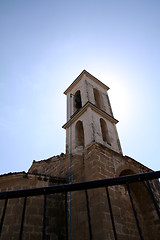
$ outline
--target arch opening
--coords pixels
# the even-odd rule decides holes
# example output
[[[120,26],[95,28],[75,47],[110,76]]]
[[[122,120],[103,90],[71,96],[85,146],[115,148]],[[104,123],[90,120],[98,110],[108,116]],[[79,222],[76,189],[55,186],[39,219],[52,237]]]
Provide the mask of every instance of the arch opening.
[[[79,89],[75,94],[74,97],[74,110],[77,111],[82,107],[81,94]]]
[[[84,130],[82,121],[79,120],[76,124],[75,128],[76,142],[76,147],[81,146],[83,146],[83,148],[85,143],[84,136]]]
[[[99,91],[95,88],[93,88],[94,95],[95,101],[95,105],[99,108],[101,108],[101,102],[100,95]]]
[[[111,145],[110,139],[107,126],[106,121],[105,123],[104,119],[100,118],[100,123],[102,135],[102,138],[104,142],[107,142],[107,144]]]
[[[130,169],[126,169],[122,171],[119,176],[123,176],[137,174],[133,172],[134,171]]]
[[[153,203],[150,196],[146,186],[145,182],[133,182],[135,183],[130,183],[129,185],[133,200],[136,211],[143,235],[145,239],[150,239],[155,238],[156,240],[157,233],[155,230],[154,234],[155,236],[153,237],[152,229],[153,227],[152,222],[148,219],[152,219],[152,215],[155,210],[154,209]],[[124,214],[124,221],[127,227],[128,221],[128,217],[126,213],[125,215],[125,212],[132,212],[131,205],[126,185],[121,185],[119,186],[119,190],[121,193],[121,198],[123,195],[123,200],[125,203]],[[122,170],[119,176],[123,176],[137,174],[132,170],[127,168],[123,170]],[[136,217],[132,216],[133,220],[132,221],[135,225],[135,218]]]

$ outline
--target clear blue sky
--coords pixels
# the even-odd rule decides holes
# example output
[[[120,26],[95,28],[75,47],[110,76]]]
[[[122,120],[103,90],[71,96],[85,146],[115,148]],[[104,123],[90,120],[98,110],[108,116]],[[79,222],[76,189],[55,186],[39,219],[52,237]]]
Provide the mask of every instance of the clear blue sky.
[[[65,152],[65,130],[60,127],[66,122],[66,100],[63,93],[84,68],[104,83],[110,87],[109,94],[115,118],[119,120],[117,127],[124,155],[128,155],[154,170],[160,170],[160,49],[160,0],[112,0],[66,0],[0,0],[0,137],[0,173],[28,170],[33,160],[41,160]]]

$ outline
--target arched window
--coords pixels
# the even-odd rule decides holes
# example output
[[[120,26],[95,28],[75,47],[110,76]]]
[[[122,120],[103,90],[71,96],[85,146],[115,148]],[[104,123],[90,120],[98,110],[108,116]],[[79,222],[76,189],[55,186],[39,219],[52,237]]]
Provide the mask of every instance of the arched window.
[[[145,182],[133,182],[135,183],[130,183],[129,186],[132,197],[137,214],[135,215],[137,215],[144,239],[156,239],[156,235],[158,236],[156,232],[152,230],[155,225],[156,224],[150,221],[150,220],[153,213],[155,211],[154,208],[151,197],[149,193],[146,185]],[[132,210],[129,195],[127,188],[128,187],[124,184],[125,185],[120,185],[118,186],[120,195],[119,199],[121,199],[123,203],[123,206],[121,211],[124,213],[123,216],[123,220],[124,228],[128,229],[128,224],[131,224],[136,227],[135,222],[135,218],[133,214],[132,215]],[[119,175],[119,176],[123,176],[136,174],[133,170],[126,168],[126,169],[122,171]],[[130,211],[130,219],[128,222],[128,216]]]
[[[83,146],[84,148],[84,132],[83,125],[82,121],[78,121],[76,124],[75,128],[76,140],[76,146]]]
[[[98,108],[101,108],[101,104],[100,95],[99,91],[95,88],[94,87],[93,92],[94,92],[95,104]]]
[[[108,131],[107,125],[105,121],[101,118],[100,121],[101,128],[102,136],[104,142],[107,142],[107,144],[111,145],[109,136]]]
[[[80,90],[79,90],[75,93],[74,98],[74,107],[75,111],[79,110],[82,106],[81,95]]]
[[[134,171],[130,169],[126,169],[122,171],[119,176],[123,176],[137,174],[133,172]]]

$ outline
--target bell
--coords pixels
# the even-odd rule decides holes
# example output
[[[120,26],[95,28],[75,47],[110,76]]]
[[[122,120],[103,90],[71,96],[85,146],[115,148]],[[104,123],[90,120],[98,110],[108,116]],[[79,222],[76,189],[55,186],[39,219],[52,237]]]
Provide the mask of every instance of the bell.
[[[81,98],[82,97],[78,94],[75,100],[76,104],[76,108],[79,109],[82,107]]]

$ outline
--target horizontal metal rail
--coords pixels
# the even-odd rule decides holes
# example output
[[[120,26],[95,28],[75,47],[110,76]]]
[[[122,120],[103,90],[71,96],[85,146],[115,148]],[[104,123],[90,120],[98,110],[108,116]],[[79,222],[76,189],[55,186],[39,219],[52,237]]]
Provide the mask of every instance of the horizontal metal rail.
[[[85,192],[86,200],[86,208],[88,220],[89,239],[91,240],[93,239],[91,219],[90,210],[90,206],[88,194],[88,189],[105,188],[108,201],[108,203],[114,238],[114,240],[117,240],[117,232],[114,217],[112,210],[112,206],[108,187],[118,185],[125,184],[127,188],[132,208],[134,214],[138,232],[141,240],[144,240],[143,234],[139,219],[130,188],[130,183],[139,182],[145,182],[149,193],[158,216],[160,219],[160,210],[149,182],[151,180],[160,178],[160,170],[155,172],[143,173],[139,174],[123,176],[115,178],[85,182],[68,184],[37,188],[4,192],[0,192],[0,200],[5,199],[0,224],[0,238],[2,231],[3,225],[7,204],[8,199],[17,198],[24,198],[20,228],[19,235],[19,240],[23,240],[23,232],[27,200],[28,197],[35,196],[44,195],[43,212],[42,240],[46,240],[46,219],[47,199],[47,195],[51,194],[60,193],[64,193],[65,201],[65,235],[66,235],[65,239],[68,240],[68,211],[67,194],[70,192],[83,190]]]
[[[18,198],[31,196],[35,196],[47,194],[51,194],[58,193],[67,192],[78,191],[88,189],[99,188],[108,186],[112,186],[124,184],[128,183],[139,182],[143,181],[156,179],[160,178],[160,171],[154,171],[156,172],[151,172],[138,174],[132,175],[123,176],[115,178],[111,178],[102,180],[100,180],[85,182],[76,183],[60,185],[50,186],[46,187],[29,189],[12,191],[4,192],[0,192],[0,199],[13,198]]]

